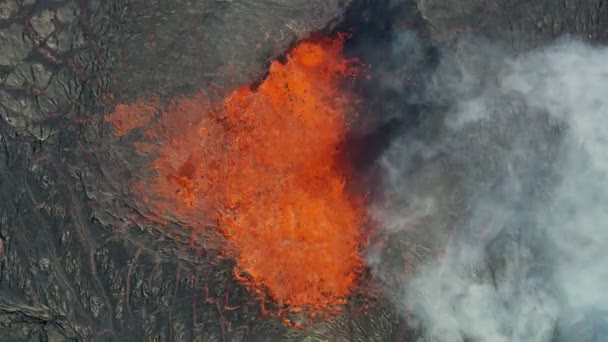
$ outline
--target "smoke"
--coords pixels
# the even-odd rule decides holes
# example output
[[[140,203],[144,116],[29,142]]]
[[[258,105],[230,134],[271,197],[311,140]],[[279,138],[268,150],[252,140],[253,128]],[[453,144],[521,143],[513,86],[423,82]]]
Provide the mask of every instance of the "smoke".
[[[507,47],[468,36],[444,49],[438,66],[426,82],[426,100],[434,103],[436,109],[423,113],[419,126],[396,139],[382,155],[379,164],[383,174],[383,195],[372,204],[371,215],[384,229],[385,248],[369,248],[368,263],[375,275],[385,283],[389,295],[411,325],[419,323],[430,341],[608,341],[608,49],[568,39],[519,55],[512,54]]]

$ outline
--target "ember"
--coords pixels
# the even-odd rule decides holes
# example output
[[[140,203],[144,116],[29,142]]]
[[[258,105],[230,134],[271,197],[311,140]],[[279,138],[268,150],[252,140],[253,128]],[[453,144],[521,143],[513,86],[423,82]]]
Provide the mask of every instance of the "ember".
[[[203,223],[213,217],[222,233],[237,252],[235,276],[256,293],[266,290],[278,304],[296,308],[320,309],[344,302],[353,286],[362,263],[359,253],[361,240],[360,229],[366,218],[360,199],[348,192],[345,185],[351,174],[350,167],[338,159],[338,148],[344,136],[347,115],[352,111],[353,97],[341,88],[341,83],[357,73],[353,63],[342,56],[342,38],[314,42],[303,42],[291,51],[284,64],[273,62],[266,78],[255,91],[246,86],[233,92],[220,103],[210,103],[203,94],[175,101],[167,107],[159,123],[146,134],[150,137],[157,136],[161,143],[156,149],[157,157],[152,166],[156,174],[149,183],[137,189],[144,198],[150,199],[157,209],[180,217],[191,226],[195,235],[206,229]]]

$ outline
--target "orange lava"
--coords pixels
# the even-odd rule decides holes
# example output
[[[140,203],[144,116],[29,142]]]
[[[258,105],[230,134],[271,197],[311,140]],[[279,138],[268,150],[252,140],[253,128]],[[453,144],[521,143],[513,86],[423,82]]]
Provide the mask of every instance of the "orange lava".
[[[128,133],[134,129],[144,127],[152,120],[159,109],[159,104],[158,99],[154,98],[149,105],[148,103],[138,102],[129,105],[123,104],[117,105],[114,113],[105,117],[105,121],[110,123],[114,127],[116,135],[122,136]]]
[[[158,136],[162,143],[156,149],[153,180],[137,188],[158,210],[178,217],[197,233],[207,229],[211,218],[233,248],[237,264],[234,275],[257,293],[266,290],[279,305],[295,308],[321,308],[344,302],[353,287],[362,262],[359,252],[361,245],[361,227],[366,219],[361,201],[348,192],[345,185],[351,176],[350,167],[338,159],[338,148],[344,138],[347,115],[352,113],[353,96],[345,91],[342,83],[357,74],[353,63],[342,56],[342,38],[300,43],[288,56],[285,65],[274,61],[267,77],[256,90],[244,86],[230,94],[220,103],[210,103],[203,94],[174,101],[166,108],[159,124],[147,132],[148,137]],[[144,144],[143,152],[149,152],[151,144]]]

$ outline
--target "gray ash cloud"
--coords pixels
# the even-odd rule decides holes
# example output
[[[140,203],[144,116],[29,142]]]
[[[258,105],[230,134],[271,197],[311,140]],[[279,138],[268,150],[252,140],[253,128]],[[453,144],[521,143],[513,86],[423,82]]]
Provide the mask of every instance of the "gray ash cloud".
[[[608,339],[608,195],[608,49],[565,38],[531,51],[515,54],[508,47],[469,35],[444,48],[437,68],[426,78],[424,100],[436,108],[420,114],[419,125],[393,140],[376,163],[382,174],[382,194],[371,204],[371,215],[383,229],[385,245],[368,251],[368,264],[377,278],[383,281],[388,295],[411,325],[419,324],[430,341],[603,341]]]

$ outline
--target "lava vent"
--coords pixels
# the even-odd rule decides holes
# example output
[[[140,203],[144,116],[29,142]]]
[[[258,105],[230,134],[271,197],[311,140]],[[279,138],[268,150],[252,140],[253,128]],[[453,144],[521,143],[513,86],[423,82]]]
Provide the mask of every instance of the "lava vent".
[[[146,142],[139,142],[137,146],[141,152],[155,152],[149,179],[135,187],[136,191],[158,214],[176,217],[192,230],[194,238],[208,229],[218,229],[227,241],[225,248],[237,262],[234,276],[256,293],[270,296],[280,307],[318,309],[344,303],[354,285],[363,263],[360,253],[362,239],[361,228],[366,220],[362,199],[348,190],[353,168],[339,156],[348,120],[354,112],[355,97],[347,89],[359,72],[355,61],[342,57],[343,37],[302,42],[291,50],[283,62],[272,62],[267,76],[255,89],[245,86],[231,93],[221,101],[211,102],[203,92],[188,98],[176,99],[159,110],[158,119],[145,130]],[[151,105],[123,106],[105,118],[123,135],[126,127],[141,127],[142,118],[150,115],[136,115],[137,124],[127,125],[132,108],[158,108],[158,101]]]

